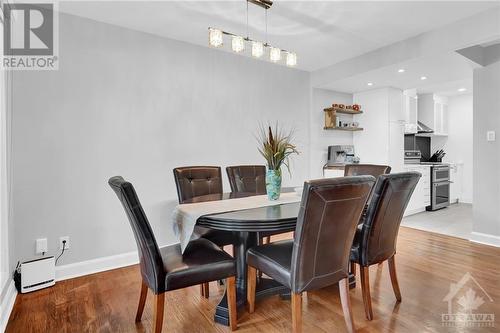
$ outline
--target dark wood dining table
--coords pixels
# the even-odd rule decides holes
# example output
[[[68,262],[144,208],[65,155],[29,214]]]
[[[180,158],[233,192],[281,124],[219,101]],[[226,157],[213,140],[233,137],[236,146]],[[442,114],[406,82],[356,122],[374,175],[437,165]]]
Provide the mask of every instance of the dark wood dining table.
[[[258,244],[258,233],[269,232],[287,232],[295,230],[301,202],[296,203],[288,203],[272,206],[255,208],[201,216],[197,221],[197,225],[216,230],[232,232],[234,236],[234,256],[236,263],[236,270],[237,308],[245,307],[247,294],[247,267],[246,254],[248,249]],[[290,292],[288,288],[267,277],[258,278],[256,289],[256,299],[278,294],[287,297]],[[195,197],[185,203],[191,203],[231,199],[257,195],[253,193],[226,193],[224,194],[215,194]],[[229,315],[226,295],[225,293],[217,307],[214,320],[220,324],[229,325]],[[284,188],[282,192],[292,192],[293,188]]]

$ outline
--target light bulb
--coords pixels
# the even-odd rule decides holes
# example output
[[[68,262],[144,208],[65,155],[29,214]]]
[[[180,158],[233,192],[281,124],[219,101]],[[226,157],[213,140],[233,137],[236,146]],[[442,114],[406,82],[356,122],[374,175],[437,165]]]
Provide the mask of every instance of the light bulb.
[[[211,28],[209,28],[209,45],[213,47],[219,47],[223,45],[223,35],[222,31],[217,29]]]
[[[243,51],[245,47],[244,41],[243,37],[239,36],[233,36],[232,39],[232,49],[233,51],[238,53]]]
[[[263,55],[264,51],[264,47],[263,43],[255,41],[253,41],[252,44],[252,56],[258,58],[259,58]]]
[[[275,62],[277,62],[281,60],[281,50],[279,48],[271,47],[270,50],[270,61]]]
[[[297,65],[297,57],[296,53],[292,52],[287,52],[286,61],[286,65],[292,67]]]

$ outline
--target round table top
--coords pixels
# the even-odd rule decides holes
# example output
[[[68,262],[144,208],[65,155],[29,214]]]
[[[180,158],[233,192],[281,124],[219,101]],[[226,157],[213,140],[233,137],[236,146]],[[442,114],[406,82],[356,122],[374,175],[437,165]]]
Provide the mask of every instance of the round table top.
[[[295,228],[300,207],[300,202],[295,203],[289,203],[273,206],[262,207],[201,216],[197,222],[198,225],[212,229],[228,231],[262,232],[271,231],[289,231]],[[256,195],[255,193],[226,193],[224,194],[216,194],[196,197],[184,203],[190,203],[246,197]],[[288,192],[293,191],[293,189],[284,188],[282,192]]]

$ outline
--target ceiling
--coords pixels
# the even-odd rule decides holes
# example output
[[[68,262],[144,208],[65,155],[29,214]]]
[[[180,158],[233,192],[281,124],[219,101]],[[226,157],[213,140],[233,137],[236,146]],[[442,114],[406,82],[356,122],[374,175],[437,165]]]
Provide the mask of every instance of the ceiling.
[[[312,71],[428,31],[499,5],[499,2],[459,1],[425,2],[427,1],[348,2],[328,1],[280,1],[275,3],[268,12],[268,34],[270,43],[279,47],[296,52],[298,56],[298,69]],[[246,2],[242,0],[234,1],[90,1],[64,1],[59,4],[60,11],[136,30],[204,46],[207,46],[207,28],[211,26],[235,33],[244,35],[246,30]],[[254,39],[265,40],[264,9],[250,4],[249,13],[249,36]]]
[[[330,83],[322,88],[344,92],[351,93],[384,87],[391,87],[398,88],[403,90],[416,88],[419,93],[438,93],[449,96],[459,94],[458,88],[468,88],[467,91],[472,92],[472,69],[479,66],[456,52],[447,52],[445,53],[416,59],[384,67]],[[397,72],[401,69],[405,70],[403,73]],[[420,79],[425,76],[425,80]],[[372,82],[372,86],[367,84]]]

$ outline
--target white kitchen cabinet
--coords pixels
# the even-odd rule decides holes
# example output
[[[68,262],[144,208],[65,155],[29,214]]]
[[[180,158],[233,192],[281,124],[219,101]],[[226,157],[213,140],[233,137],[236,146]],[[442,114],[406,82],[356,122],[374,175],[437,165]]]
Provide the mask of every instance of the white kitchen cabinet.
[[[442,97],[434,94],[422,94],[418,96],[418,101],[417,108],[418,120],[435,131],[432,135],[439,136],[448,136],[448,101],[446,97]]]
[[[415,89],[410,89],[412,90],[407,90],[403,91],[403,106],[405,119],[405,134],[413,134],[417,133],[418,129],[417,124],[418,126],[418,97]]]
[[[451,163],[450,166],[450,182],[451,180],[450,189],[450,203],[456,203],[460,201],[462,197],[462,191],[463,164],[459,163]]]
[[[344,168],[337,167],[335,168],[326,168],[323,170],[323,174],[324,178],[333,178],[344,177]]]
[[[420,165],[405,165],[404,169],[408,172],[413,171],[420,172],[422,175],[415,189],[409,202],[404,215],[406,216],[414,214],[425,211],[426,206],[430,205],[430,166]]]

